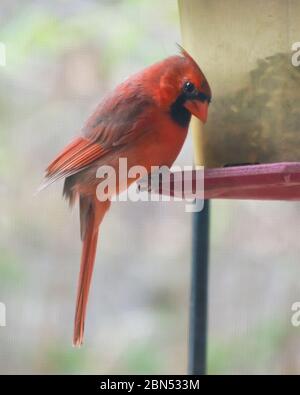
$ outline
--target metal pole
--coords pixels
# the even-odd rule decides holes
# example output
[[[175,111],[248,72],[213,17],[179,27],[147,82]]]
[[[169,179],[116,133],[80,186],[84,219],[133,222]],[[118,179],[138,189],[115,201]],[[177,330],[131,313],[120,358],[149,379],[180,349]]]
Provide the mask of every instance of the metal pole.
[[[208,260],[209,244],[209,201],[205,201],[203,211],[194,213],[193,222],[192,249],[191,291],[190,302],[189,357],[189,374],[202,375],[206,374],[207,335],[208,286],[208,270],[209,264]]]

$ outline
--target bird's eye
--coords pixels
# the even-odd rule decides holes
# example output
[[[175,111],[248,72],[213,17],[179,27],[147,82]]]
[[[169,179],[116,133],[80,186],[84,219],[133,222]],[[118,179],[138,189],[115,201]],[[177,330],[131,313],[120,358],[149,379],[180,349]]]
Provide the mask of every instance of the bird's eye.
[[[195,87],[193,83],[189,82],[187,82],[185,83],[183,88],[184,92],[189,93],[191,93],[195,91]]]

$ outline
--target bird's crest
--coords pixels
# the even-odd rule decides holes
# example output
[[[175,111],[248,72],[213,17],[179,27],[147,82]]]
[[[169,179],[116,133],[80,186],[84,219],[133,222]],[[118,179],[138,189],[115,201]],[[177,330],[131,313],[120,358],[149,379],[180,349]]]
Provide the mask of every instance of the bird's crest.
[[[189,60],[198,68],[199,68],[198,64],[197,63],[189,53],[178,43],[176,43],[177,46],[182,56]]]

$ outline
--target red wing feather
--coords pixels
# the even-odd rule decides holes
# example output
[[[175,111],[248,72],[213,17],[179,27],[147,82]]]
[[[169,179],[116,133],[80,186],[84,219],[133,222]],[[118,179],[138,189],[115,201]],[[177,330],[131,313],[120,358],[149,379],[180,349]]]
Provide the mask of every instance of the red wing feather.
[[[46,170],[46,180],[39,189],[40,190],[46,187],[57,180],[63,178],[70,176],[81,171],[110,151],[115,150],[119,147],[130,144],[142,135],[151,130],[151,119],[154,107],[151,99],[137,88],[136,84],[130,84],[128,82],[120,85],[116,93],[112,94],[108,99],[100,104],[96,110],[89,118],[82,131],[83,136],[75,139],[50,163]]]
[[[72,141],[49,165],[46,170],[46,180],[40,189],[44,188],[53,182],[61,178],[69,176],[76,173],[80,171],[89,165],[94,161],[106,153],[107,151],[100,145],[96,143],[82,137],[79,137]]]

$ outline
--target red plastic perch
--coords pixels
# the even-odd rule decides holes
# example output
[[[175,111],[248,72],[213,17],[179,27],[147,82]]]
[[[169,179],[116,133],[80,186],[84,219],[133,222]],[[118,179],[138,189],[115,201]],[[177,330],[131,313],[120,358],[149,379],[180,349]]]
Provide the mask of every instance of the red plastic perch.
[[[300,162],[284,162],[280,163],[238,166],[205,169],[204,174],[204,195],[205,199],[244,199],[267,200],[277,200],[300,201]],[[159,193],[172,196],[180,195],[180,189],[176,182],[171,184],[166,190],[165,186],[160,184],[160,188]],[[185,179],[192,178],[194,185],[197,175],[197,171],[185,172]],[[185,190],[185,198],[194,197],[192,190]],[[145,182],[141,182],[141,189],[145,189]],[[151,188],[151,192],[158,193],[158,190]]]

